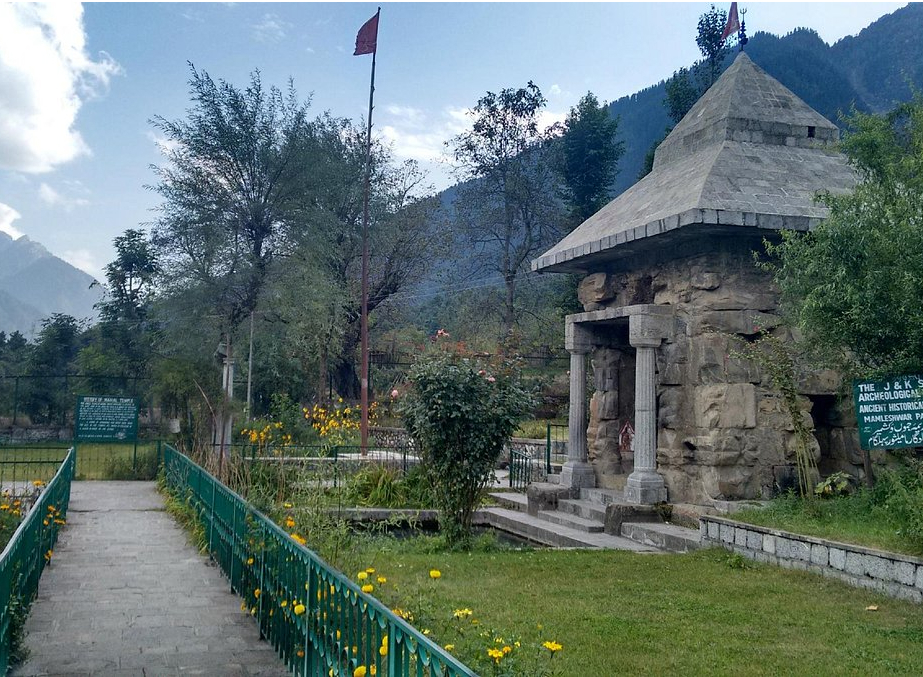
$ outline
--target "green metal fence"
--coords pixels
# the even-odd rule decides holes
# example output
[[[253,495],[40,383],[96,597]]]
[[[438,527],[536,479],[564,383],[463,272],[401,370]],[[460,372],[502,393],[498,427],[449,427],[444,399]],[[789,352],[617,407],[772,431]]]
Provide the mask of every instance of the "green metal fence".
[[[0,555],[0,675],[6,674],[10,662],[11,636],[16,624],[24,622],[26,610],[36,593],[42,571],[50,559],[60,526],[64,523],[70,498],[70,488],[75,468],[75,452],[70,450],[53,478],[46,484]],[[14,499],[10,500],[20,500],[24,506],[27,499]]]
[[[437,677],[474,676],[473,672],[349,580],[291,537],[251,505],[171,446],[163,445],[163,459],[167,483],[178,495],[187,497],[196,508],[204,525],[209,551],[230,580],[231,589],[241,596],[259,623],[261,631],[295,675],[351,677],[364,666],[366,675],[385,677]]]
[[[49,480],[57,471],[70,448],[76,449],[75,480],[129,480],[136,479],[151,480],[155,478],[159,465],[157,441],[140,441],[136,443],[80,443],[79,447],[70,442],[36,442],[0,439],[0,486],[5,486],[10,482],[38,479]]]
[[[569,436],[569,425],[555,424],[548,423],[546,431],[546,443],[545,456],[546,474],[552,474],[555,470],[554,466],[562,464],[567,461],[567,447]]]
[[[516,491],[524,491],[534,479],[534,461],[529,453],[511,448],[510,452],[509,475],[509,484],[510,488]]]

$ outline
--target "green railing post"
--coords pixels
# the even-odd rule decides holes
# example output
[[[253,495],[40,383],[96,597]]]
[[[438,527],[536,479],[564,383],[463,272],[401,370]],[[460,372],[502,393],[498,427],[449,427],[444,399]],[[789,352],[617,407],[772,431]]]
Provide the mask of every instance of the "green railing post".
[[[546,475],[551,474],[551,446],[552,442],[551,435],[551,425],[549,422],[546,426],[546,448],[545,452],[546,468]]]

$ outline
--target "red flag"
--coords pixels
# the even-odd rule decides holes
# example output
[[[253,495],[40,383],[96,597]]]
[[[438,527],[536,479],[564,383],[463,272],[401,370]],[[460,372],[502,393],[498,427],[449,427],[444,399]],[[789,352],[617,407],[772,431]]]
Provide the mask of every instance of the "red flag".
[[[740,31],[740,26],[738,17],[737,2],[732,2],[728,16],[726,26],[721,37],[722,40],[726,39],[734,33]]]
[[[373,17],[366,22],[360,29],[357,35],[354,55],[361,55],[375,53],[377,49],[377,38],[379,18],[379,13],[376,13]]]

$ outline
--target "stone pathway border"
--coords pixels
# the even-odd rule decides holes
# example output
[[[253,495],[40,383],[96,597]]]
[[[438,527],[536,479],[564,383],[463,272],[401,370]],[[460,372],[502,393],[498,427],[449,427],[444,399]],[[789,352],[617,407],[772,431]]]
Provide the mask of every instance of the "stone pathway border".
[[[923,559],[905,555],[757,526],[719,517],[703,516],[700,520],[700,535],[702,546],[720,546],[757,561],[767,562],[787,568],[803,569],[841,580],[853,586],[873,589],[890,596],[923,604]]]
[[[219,676],[282,675],[289,674],[269,644],[260,640],[256,623],[239,609],[241,600],[232,593],[222,573],[190,544],[186,534],[164,510],[164,501],[152,482],[73,482],[67,526],[61,531],[51,564],[44,572],[26,627],[30,658],[11,674],[21,677],[44,675],[214,675]]]

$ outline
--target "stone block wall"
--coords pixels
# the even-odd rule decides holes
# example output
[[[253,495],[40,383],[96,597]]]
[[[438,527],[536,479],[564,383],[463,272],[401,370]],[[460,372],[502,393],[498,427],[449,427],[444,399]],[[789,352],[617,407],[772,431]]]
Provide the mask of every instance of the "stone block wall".
[[[796,534],[709,516],[700,518],[700,537],[702,545],[722,547],[757,561],[766,562],[789,568],[808,570],[841,580],[853,586],[873,589],[898,598],[923,603],[923,559]]]
[[[797,443],[791,420],[777,392],[764,380],[759,364],[741,356],[742,342],[755,338],[762,329],[785,335],[777,312],[778,295],[768,274],[754,265],[752,251],[760,245],[754,241],[729,242],[715,239],[713,250],[665,261],[633,262],[631,271],[591,274],[583,280],[577,293],[586,311],[642,303],[671,306],[677,322],[675,334],[657,349],[657,464],[668,489],[669,501],[707,504],[711,501],[767,498],[795,482],[794,453]],[[631,471],[630,455],[619,449],[618,433],[625,420],[634,420],[634,351],[614,328],[600,327],[595,338],[600,346],[592,353],[595,387],[590,407],[589,456],[602,486],[611,484],[606,477]],[[803,379],[800,405],[809,427],[818,424],[818,439],[813,450],[825,472],[844,470],[859,478],[861,472],[861,453],[857,446],[850,402],[838,402],[835,396],[839,381],[834,373],[814,373]],[[823,412],[822,420],[812,420],[812,410]]]

